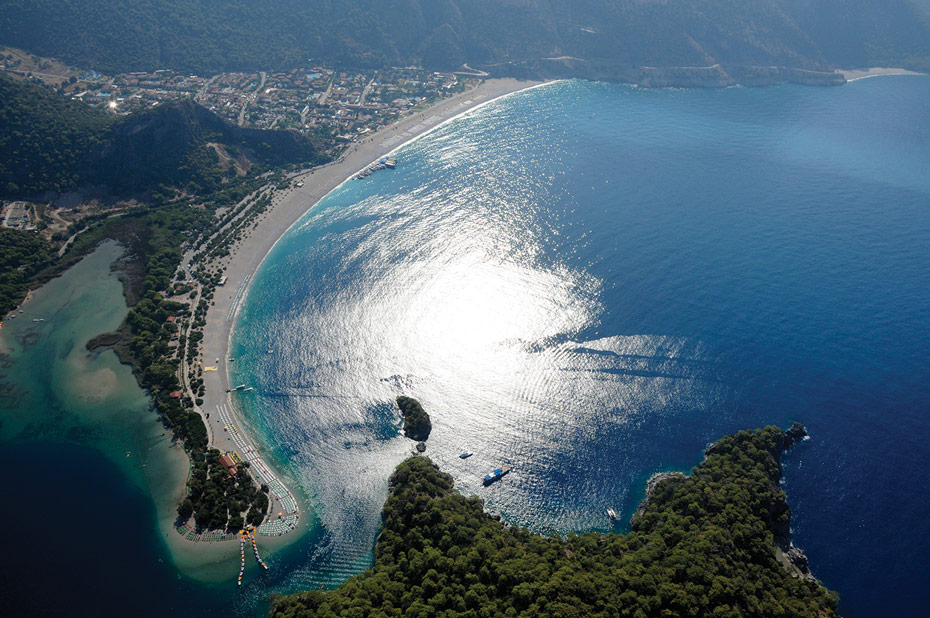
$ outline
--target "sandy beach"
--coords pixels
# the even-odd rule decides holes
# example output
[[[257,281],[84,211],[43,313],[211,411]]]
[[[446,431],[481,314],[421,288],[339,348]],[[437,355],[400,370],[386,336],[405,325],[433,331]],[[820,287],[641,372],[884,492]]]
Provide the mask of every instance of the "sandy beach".
[[[281,236],[323,197],[353,175],[381,157],[438,127],[443,123],[480,105],[505,95],[532,87],[543,83],[510,79],[495,79],[482,82],[476,87],[455,95],[364,138],[360,143],[355,144],[335,162],[294,174],[291,179],[303,181],[304,187],[276,192],[270,209],[219,264],[225,267],[226,283],[216,289],[213,305],[209,308],[203,333],[203,356],[205,365],[216,366],[217,370],[203,372],[205,395],[201,412],[205,418],[211,445],[223,451],[240,450],[249,432],[230,388],[227,363],[229,342],[239,305],[247,293],[250,280],[264,258]],[[299,490],[292,493],[301,506],[297,530],[279,537],[259,537],[262,546],[279,547],[303,537],[311,525]],[[273,508],[279,513],[280,504],[273,501]],[[179,537],[171,543],[176,552]],[[257,448],[257,443],[250,440],[246,443]]]
[[[853,81],[872,77],[892,75],[921,75],[921,73],[899,68],[875,67],[866,69],[844,70],[840,70],[847,81]]]

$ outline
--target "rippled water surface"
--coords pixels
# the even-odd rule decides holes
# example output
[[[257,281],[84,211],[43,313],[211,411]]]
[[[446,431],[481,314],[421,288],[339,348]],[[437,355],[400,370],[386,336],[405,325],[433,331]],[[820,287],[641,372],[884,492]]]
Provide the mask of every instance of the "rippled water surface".
[[[459,490],[486,498],[490,510],[539,531],[611,529],[605,510],[613,506],[626,522],[642,496],[645,479],[655,471],[695,466],[708,442],[737,429],[802,420],[814,437],[786,457],[786,487],[794,512],[795,542],[807,550],[816,574],[844,596],[844,616],[916,615],[930,603],[930,592],[915,579],[928,570],[930,431],[930,78],[900,77],[864,80],[836,89],[803,88],[649,91],[615,85],[563,82],[514,95],[463,116],[400,151],[398,169],[347,183],[328,197],[280,241],[257,274],[239,315],[234,341],[236,381],[257,387],[244,401],[251,419],[311,498],[327,531],[295,564],[287,589],[337,583],[368,565],[390,473],[413,445],[399,435],[393,397],[403,393],[420,399],[434,421],[427,453],[455,478]],[[504,462],[514,466],[510,476],[486,489],[479,481],[486,472]]]

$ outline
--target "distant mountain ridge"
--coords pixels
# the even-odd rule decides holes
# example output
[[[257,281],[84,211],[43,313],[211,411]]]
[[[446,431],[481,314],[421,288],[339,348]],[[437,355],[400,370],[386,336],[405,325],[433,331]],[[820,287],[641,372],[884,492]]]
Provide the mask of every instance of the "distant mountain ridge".
[[[629,76],[642,67],[784,67],[814,71],[836,67],[892,65],[930,71],[930,2],[921,0],[655,0],[249,0],[0,0],[0,42],[109,72],[168,68],[203,73],[306,65],[309,58],[345,67],[417,64],[436,69],[457,69],[464,63],[494,74],[525,75]]]

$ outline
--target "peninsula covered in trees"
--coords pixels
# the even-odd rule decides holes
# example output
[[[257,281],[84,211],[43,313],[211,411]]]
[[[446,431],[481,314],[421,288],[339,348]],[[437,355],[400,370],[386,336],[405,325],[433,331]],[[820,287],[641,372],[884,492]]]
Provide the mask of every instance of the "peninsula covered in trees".
[[[653,484],[647,500],[632,521],[632,530],[625,535],[593,533],[543,536],[503,523],[485,511],[481,500],[456,493],[450,475],[441,473],[427,457],[414,457],[401,463],[390,480],[390,494],[383,508],[383,529],[375,547],[375,566],[334,590],[305,592],[277,599],[272,615],[278,618],[424,616],[460,617],[503,616],[535,617],[696,616],[735,618],[755,616],[836,617],[837,597],[807,573],[803,560],[787,561],[784,549],[803,555],[787,541],[790,511],[778,482],[781,475],[780,453],[800,435],[796,427],[787,433],[771,426],[723,438],[706,451],[706,459],[688,475],[671,475]]]

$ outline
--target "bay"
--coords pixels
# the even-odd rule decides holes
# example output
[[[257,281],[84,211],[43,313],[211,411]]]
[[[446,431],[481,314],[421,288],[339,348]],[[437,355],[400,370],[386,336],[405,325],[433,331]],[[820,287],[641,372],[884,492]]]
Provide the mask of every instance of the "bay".
[[[413,446],[398,435],[393,398],[402,393],[420,399],[434,420],[427,453],[454,477],[461,492],[478,494],[508,521],[542,531],[610,530],[606,509],[613,506],[626,522],[642,496],[645,478],[659,470],[690,468],[711,440],[742,428],[802,421],[813,436],[784,461],[796,543],[808,551],[815,574],[842,594],[845,616],[918,615],[930,599],[916,578],[927,571],[926,485],[930,466],[930,364],[926,360],[930,311],[930,149],[929,80],[920,76],[862,80],[834,90],[787,86],[760,89],[652,90],[571,80],[520,93],[470,113],[398,151],[399,169],[348,182],[331,194],[278,243],[255,277],[237,320],[234,381],[256,385],[245,401],[252,421],[306,489],[327,529],[283,587],[292,589],[334,585],[369,565],[389,473]],[[506,480],[485,489],[481,476],[504,462],[514,466]]]
[[[262,615],[270,593],[336,585],[369,565],[389,474],[413,445],[399,436],[393,398],[401,392],[419,398],[434,418],[428,451],[465,493],[476,493],[508,521],[542,531],[608,530],[607,506],[629,519],[650,473],[695,465],[709,441],[742,428],[800,420],[813,435],[783,461],[796,543],[807,551],[816,575],[843,595],[843,616],[921,616],[930,599],[922,581],[930,551],[928,483],[930,263],[930,78],[889,77],[858,81],[837,89],[646,90],[607,84],[566,81],[505,98],[459,118],[398,152],[399,168],[347,183],[327,197],[280,241],[256,275],[238,318],[234,339],[235,381],[256,385],[242,400],[251,423],[305,491],[326,527],[271,559],[271,570],[237,591],[229,583],[201,584],[177,572],[157,524],[176,480],[168,438],[128,371],[110,351],[87,352],[86,340],[119,324],[126,311],[111,264],[120,251],[108,245],[38,293],[24,316],[4,325],[0,466],[11,474],[0,501],[13,533],[3,571],[13,611],[69,616],[77,605],[100,615]],[[514,466],[505,480],[485,489],[479,479],[502,462]]]

